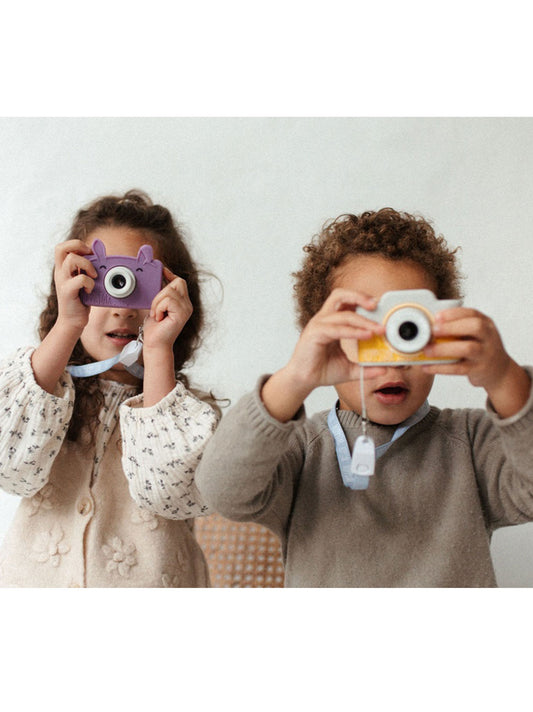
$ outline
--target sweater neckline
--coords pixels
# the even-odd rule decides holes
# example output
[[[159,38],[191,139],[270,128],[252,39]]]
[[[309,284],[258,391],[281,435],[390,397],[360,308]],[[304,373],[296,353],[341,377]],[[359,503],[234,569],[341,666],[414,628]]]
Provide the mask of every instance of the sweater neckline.
[[[355,434],[362,432],[362,419],[361,415],[354,411],[338,409],[337,414],[340,423],[344,430],[352,436],[347,439],[351,440],[355,438]],[[377,446],[389,441],[393,436],[398,425],[384,425],[369,421],[367,427],[368,434],[373,438]],[[437,414],[437,410],[433,407],[430,407],[430,411],[422,420],[418,425],[429,422],[434,420]],[[325,413],[326,418],[328,413]]]

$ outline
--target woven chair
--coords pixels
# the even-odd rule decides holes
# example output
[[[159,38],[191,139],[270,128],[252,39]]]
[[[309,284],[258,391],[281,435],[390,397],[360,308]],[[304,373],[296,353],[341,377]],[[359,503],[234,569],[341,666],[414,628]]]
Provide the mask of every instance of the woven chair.
[[[280,544],[276,536],[262,525],[248,522],[239,523],[228,520],[218,514],[195,519],[195,529],[196,537],[205,555],[209,568],[212,587],[227,588],[234,587],[251,588],[283,587],[284,576]]]

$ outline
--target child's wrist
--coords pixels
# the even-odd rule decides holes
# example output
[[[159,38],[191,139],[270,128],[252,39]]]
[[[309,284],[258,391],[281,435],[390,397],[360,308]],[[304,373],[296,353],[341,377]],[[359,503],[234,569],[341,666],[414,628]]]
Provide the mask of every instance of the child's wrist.
[[[86,325],[74,320],[59,316],[51,330],[53,332],[66,342],[72,342],[72,349],[81,336]]]
[[[527,372],[513,360],[511,358],[508,365],[498,382],[493,384],[489,387],[485,387],[488,399],[494,409],[502,419],[512,416],[523,408],[527,402],[530,394],[531,386],[531,380]]]
[[[142,358],[145,371],[145,378],[147,372],[156,372],[168,374],[174,374],[175,365],[173,349],[169,346],[149,346],[143,344]]]
[[[174,356],[171,348],[158,346],[143,347],[143,355],[144,373],[143,384],[144,406],[149,407],[159,402],[172,391],[176,384]]]
[[[261,399],[264,405],[271,416],[282,422],[286,422],[290,420],[295,416],[307,397],[313,389],[301,383],[294,375],[290,368],[286,367],[281,369],[271,376],[265,383],[261,391]]]
[[[278,371],[275,375],[283,381],[285,386],[290,393],[294,396],[300,398],[303,402],[318,385],[313,380],[309,379],[298,365],[293,364],[289,361],[287,365]]]
[[[150,345],[143,341],[143,358],[146,364],[146,360],[161,363],[165,363],[174,362],[174,355],[172,345],[162,344],[154,344]]]

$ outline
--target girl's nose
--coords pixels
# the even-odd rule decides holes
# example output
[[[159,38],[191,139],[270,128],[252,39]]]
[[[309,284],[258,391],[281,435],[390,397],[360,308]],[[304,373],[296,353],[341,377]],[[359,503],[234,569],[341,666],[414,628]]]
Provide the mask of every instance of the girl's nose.
[[[112,310],[113,315],[122,318],[136,318],[138,315],[138,310],[136,309],[125,306],[126,307],[113,307]]]

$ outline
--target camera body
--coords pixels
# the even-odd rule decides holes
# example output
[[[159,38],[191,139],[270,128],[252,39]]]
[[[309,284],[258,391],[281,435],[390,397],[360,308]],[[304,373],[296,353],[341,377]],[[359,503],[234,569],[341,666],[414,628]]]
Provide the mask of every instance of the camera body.
[[[162,283],[162,263],[158,260],[153,258],[153,251],[150,245],[142,245],[136,257],[114,255],[108,256],[103,242],[97,239],[92,244],[93,255],[87,257],[93,264],[98,273],[93,291],[88,295],[83,288],[80,292],[80,300],[87,306],[117,307],[139,309],[149,309],[153,299],[161,289]]]
[[[438,300],[429,289],[419,290],[400,290],[387,292],[383,294],[375,311],[369,311],[357,306],[356,312],[371,320],[383,324],[386,330],[385,336],[376,335],[367,340],[343,339],[340,343],[349,360],[362,365],[400,366],[401,365],[451,363],[453,359],[431,359],[424,355],[423,350],[431,342],[437,343],[451,339],[432,339],[432,326],[435,314],[442,310],[461,306],[461,299]]]

